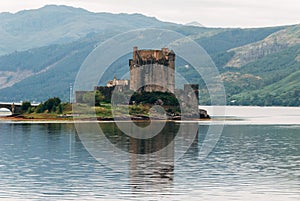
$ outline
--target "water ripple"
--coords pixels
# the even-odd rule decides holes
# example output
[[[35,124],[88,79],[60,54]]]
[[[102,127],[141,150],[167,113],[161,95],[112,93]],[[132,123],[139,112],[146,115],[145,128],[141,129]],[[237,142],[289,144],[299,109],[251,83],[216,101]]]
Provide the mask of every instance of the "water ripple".
[[[125,200],[254,200],[283,200],[288,201],[299,200],[300,184],[300,128],[287,126],[282,127],[274,126],[229,125],[225,127],[221,138],[211,154],[203,160],[198,158],[207,126],[201,124],[198,142],[193,145],[181,159],[169,167],[167,163],[154,165],[155,157],[146,161],[142,158],[123,158],[128,165],[127,172],[121,172],[113,171],[99,163],[87,152],[74,132],[74,127],[70,124],[57,124],[53,125],[43,124],[23,125],[13,124],[0,124],[0,200]],[[128,148],[130,141],[126,140],[121,145]]]

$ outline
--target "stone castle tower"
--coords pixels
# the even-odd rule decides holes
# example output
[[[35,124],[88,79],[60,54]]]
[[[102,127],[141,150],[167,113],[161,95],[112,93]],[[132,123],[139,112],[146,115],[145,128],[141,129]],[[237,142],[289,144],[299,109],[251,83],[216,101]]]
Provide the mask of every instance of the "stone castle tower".
[[[167,48],[163,48],[160,50],[140,50],[136,47],[134,47],[133,52],[133,59],[129,59],[130,73],[130,89],[136,91],[154,92],[156,91],[165,92],[169,92],[174,93],[175,87],[175,53]]]

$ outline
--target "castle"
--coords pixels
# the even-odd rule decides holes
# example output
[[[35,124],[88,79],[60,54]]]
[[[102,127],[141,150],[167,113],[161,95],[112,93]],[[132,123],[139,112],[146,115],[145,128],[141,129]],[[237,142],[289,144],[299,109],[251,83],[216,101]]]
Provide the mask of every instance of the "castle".
[[[175,74],[174,76],[175,68],[175,54],[171,49],[171,51],[167,48],[162,48],[162,50],[140,50],[136,47],[134,47],[133,52],[133,59],[129,59],[130,73],[130,89],[134,91],[143,92],[141,91],[149,92],[153,92],[157,91],[164,92],[169,92],[174,93],[175,87]]]
[[[129,60],[130,80],[123,80],[117,79],[115,75],[113,80],[109,80],[106,84],[106,86],[95,86],[94,91],[99,90],[105,97],[106,101],[110,101],[112,92],[116,89],[119,91],[125,91],[129,89],[134,91],[141,92],[168,92],[175,93],[175,53],[167,48],[163,48],[160,50],[138,50],[138,47],[133,47],[133,58]],[[76,103],[82,103],[84,94],[88,93],[88,91],[75,91],[75,97]]]
[[[169,92],[175,94],[180,100],[184,105],[198,105],[199,88],[198,84],[185,84],[183,89],[175,89],[175,53],[167,48],[163,48],[160,50],[138,50],[138,47],[133,47],[133,57],[129,61],[130,76],[130,80],[118,80],[114,75],[114,79],[107,82],[105,86],[95,86],[93,91],[100,91],[103,96],[105,97],[105,101],[110,102],[113,91],[116,90],[120,92],[123,92],[131,90],[137,92]],[[84,94],[89,92],[83,91],[76,91],[76,103],[83,103],[83,98]]]

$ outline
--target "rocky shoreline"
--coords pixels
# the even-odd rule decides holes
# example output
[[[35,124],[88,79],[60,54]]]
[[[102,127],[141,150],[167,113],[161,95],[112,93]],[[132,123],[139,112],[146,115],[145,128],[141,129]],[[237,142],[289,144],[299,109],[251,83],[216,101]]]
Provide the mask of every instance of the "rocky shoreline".
[[[144,115],[136,115],[129,117],[92,117],[80,118],[79,116],[65,115],[60,115],[56,117],[48,118],[35,118],[31,117],[29,118],[22,115],[14,115],[10,116],[0,116],[0,121],[96,121],[130,121],[128,120],[137,121],[144,121],[155,120],[162,121],[160,120],[174,121],[178,121],[183,120],[181,115],[177,115],[155,116],[151,117]],[[199,116],[192,115],[190,116],[184,116],[184,120],[187,121],[189,120],[194,121],[207,120],[211,119],[206,110],[200,109],[199,110]]]

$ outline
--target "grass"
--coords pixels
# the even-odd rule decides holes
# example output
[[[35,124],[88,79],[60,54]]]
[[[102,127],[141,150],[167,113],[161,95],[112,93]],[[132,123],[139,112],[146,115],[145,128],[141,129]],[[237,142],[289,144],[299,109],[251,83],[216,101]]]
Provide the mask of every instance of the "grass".
[[[97,118],[111,118],[115,117],[118,118],[134,116],[142,116],[149,117],[149,112],[152,105],[137,104],[139,105],[121,105],[113,106],[108,103],[101,103],[101,106],[91,106],[84,104],[74,104],[72,105],[68,103],[63,103],[63,110],[62,114],[54,113],[46,113],[48,112],[40,113],[25,113],[21,116],[27,119],[68,119],[71,117],[68,115],[72,115],[74,119]],[[165,107],[165,111],[170,110],[175,107],[169,106],[170,107]]]
[[[54,119],[58,118],[58,115],[54,113],[32,113],[30,114],[23,114],[22,117],[24,117],[26,119]]]

